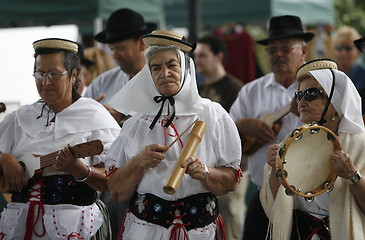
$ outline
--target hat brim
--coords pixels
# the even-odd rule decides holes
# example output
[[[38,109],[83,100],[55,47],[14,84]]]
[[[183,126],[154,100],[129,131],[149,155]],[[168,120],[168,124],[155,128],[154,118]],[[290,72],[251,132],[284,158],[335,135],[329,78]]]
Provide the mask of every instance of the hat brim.
[[[149,34],[148,34],[143,37],[143,41],[146,46],[157,45],[173,45],[177,47],[182,51],[185,52],[190,52],[194,50],[196,46],[196,44],[191,44],[187,42],[177,39],[163,35]]]
[[[87,68],[92,66],[95,65],[95,62],[92,61],[85,58],[81,58],[80,61],[82,66],[83,65],[87,67]]]
[[[293,38],[297,37],[298,38],[302,38],[305,42],[309,42],[315,35],[314,33],[309,32],[305,32],[305,33],[289,35],[284,35],[272,37],[270,38],[271,37],[261,40],[255,42],[262,45],[268,45],[268,42],[272,40],[277,40],[287,38]]]
[[[111,43],[121,41],[132,38],[139,37],[151,32],[157,28],[157,25],[153,23],[146,23],[146,28],[141,30],[133,31],[119,34],[112,37],[108,37],[107,35],[107,31],[105,30],[95,35],[94,38],[97,41],[103,43]]]
[[[353,42],[357,49],[361,52],[363,52],[361,46],[364,41],[365,43],[365,37],[358,39],[354,41]]]

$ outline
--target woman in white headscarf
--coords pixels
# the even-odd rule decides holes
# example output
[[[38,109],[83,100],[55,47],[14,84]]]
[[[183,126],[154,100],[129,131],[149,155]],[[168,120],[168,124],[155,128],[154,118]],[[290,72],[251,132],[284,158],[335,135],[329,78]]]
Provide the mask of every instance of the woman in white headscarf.
[[[328,59],[318,59],[305,64],[297,71],[297,79],[299,83],[299,90],[296,95],[300,120],[305,123],[317,122],[336,133],[342,146],[342,150],[336,150],[330,157],[330,169],[336,173],[338,177],[334,184],[334,188],[330,193],[326,192],[315,197],[312,202],[307,202],[302,196],[288,196],[275,175],[276,171],[275,167],[278,145],[273,145],[268,149],[264,183],[261,191],[260,200],[270,220],[270,232],[272,239],[365,239],[365,180],[360,176],[365,174],[365,140],[364,125],[361,113],[361,99],[351,80],[347,75],[337,69],[336,63]]]
[[[148,64],[109,102],[114,109],[132,117],[124,123],[120,135],[114,143],[105,161],[108,178],[108,186],[112,197],[121,201],[131,199],[122,230],[124,239],[219,239],[222,235],[222,224],[217,203],[217,195],[225,194],[235,189],[240,175],[240,164],[241,154],[240,139],[234,123],[224,109],[218,104],[200,97],[197,90],[193,60],[186,54],[194,48],[179,34],[169,31],[161,30],[145,36],[144,41],[148,47],[145,54]],[[188,137],[188,133],[184,135],[170,148],[166,147],[197,119],[205,122],[208,127],[194,156],[185,160],[181,166],[187,168],[178,189],[171,195],[164,192],[163,188]]]

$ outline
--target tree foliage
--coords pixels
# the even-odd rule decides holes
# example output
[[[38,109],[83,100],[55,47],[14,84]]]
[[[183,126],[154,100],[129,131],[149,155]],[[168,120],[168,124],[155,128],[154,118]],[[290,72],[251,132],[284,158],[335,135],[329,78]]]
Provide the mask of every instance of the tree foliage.
[[[363,0],[333,0],[334,2],[335,12],[336,28],[337,28],[344,25],[348,25],[354,27],[361,34],[359,35],[365,36],[365,1]]]

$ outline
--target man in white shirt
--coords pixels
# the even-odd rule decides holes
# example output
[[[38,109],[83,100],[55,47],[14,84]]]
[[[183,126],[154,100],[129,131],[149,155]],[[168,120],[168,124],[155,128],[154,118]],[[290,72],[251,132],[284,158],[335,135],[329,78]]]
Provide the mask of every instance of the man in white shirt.
[[[304,32],[300,18],[293,16],[279,16],[270,18],[268,38],[256,42],[259,44],[267,46],[266,50],[268,54],[272,72],[243,86],[236,100],[233,104],[230,110],[230,115],[235,122],[237,126],[244,144],[244,152],[248,157],[248,172],[250,176],[251,184],[259,189],[263,181],[263,171],[266,160],[266,150],[268,145],[280,142],[292,130],[300,124],[299,117],[289,111],[290,106],[294,93],[297,89],[297,85],[295,81],[295,75],[297,70],[305,61],[305,57],[308,50],[306,43],[312,39],[315,34],[308,32]],[[262,208],[259,198],[259,190],[251,199],[247,212],[244,229],[244,239],[265,239],[268,220]],[[272,123],[269,124],[261,119],[265,114],[271,114],[281,109],[289,114],[281,118],[281,129],[276,134],[272,128]],[[255,153],[248,154],[249,151],[245,149],[245,145],[250,138],[262,146]],[[288,106],[287,112],[283,110]]]

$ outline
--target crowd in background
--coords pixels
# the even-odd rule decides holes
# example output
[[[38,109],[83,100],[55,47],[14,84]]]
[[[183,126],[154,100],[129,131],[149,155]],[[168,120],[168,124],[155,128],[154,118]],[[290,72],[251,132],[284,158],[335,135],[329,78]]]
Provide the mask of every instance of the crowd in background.
[[[298,87],[294,81],[296,72],[301,65],[318,58],[317,37],[314,31],[303,29],[296,34],[292,33],[285,35],[269,31],[267,39],[257,41],[246,28],[237,23],[221,25],[209,33],[200,36],[196,44],[196,49],[190,54],[196,70],[192,79],[196,82],[198,94],[220,104],[236,124],[243,144],[249,137],[254,128],[261,123],[240,121],[245,118],[260,119],[265,113],[270,114],[291,102]],[[109,18],[106,29],[95,36],[95,40],[103,44],[103,48],[92,46],[85,47],[83,43],[79,43],[81,65],[79,94],[84,97],[92,98],[101,103],[113,117],[117,124],[122,128],[130,116],[120,112],[110,105],[113,95],[118,93],[132,78],[139,76],[146,63],[142,37],[158,28],[143,21],[143,17],[133,11],[121,9],[114,12]],[[221,213],[225,226],[226,239],[263,239],[267,237],[270,221],[267,217],[267,205],[261,206],[259,193],[263,183],[267,144],[280,142],[290,130],[303,123],[293,111],[280,122],[285,124],[277,136],[269,126],[257,139],[265,146],[252,155],[243,151],[239,168],[244,174],[235,190],[218,198]],[[335,61],[340,71],[347,75],[361,96],[365,98],[365,67],[360,49],[353,42],[361,37],[357,30],[350,26],[342,26],[322,33],[322,58],[329,58]],[[121,223],[130,204],[129,198],[119,202],[112,199],[107,192],[100,189],[98,197],[102,200],[108,209],[113,239],[121,236]],[[295,52],[298,48],[301,51],[290,59],[292,63],[290,76],[285,75],[279,70],[275,70],[275,62],[274,55],[279,52],[291,54],[291,51]],[[280,103],[274,103],[265,94],[272,91]],[[288,22],[281,26],[283,30],[298,19],[279,19]],[[106,174],[113,174],[116,165],[107,165]],[[135,32],[132,28],[139,28],[138,23],[147,27]],[[279,84],[273,83],[275,78],[283,80]],[[132,100],[138,104],[139,96],[134,96]],[[290,42],[281,42],[282,38],[289,38]],[[302,28],[300,19],[296,27]],[[271,87],[276,88],[275,91],[265,89]],[[246,220],[260,224],[248,224]],[[252,126],[251,132],[244,127]],[[292,81],[286,83],[288,77]],[[248,163],[255,160],[256,164]],[[110,128],[116,128],[112,123]],[[2,204],[5,206],[9,199]],[[259,97],[267,98],[265,101]],[[268,82],[273,86],[268,86]]]

